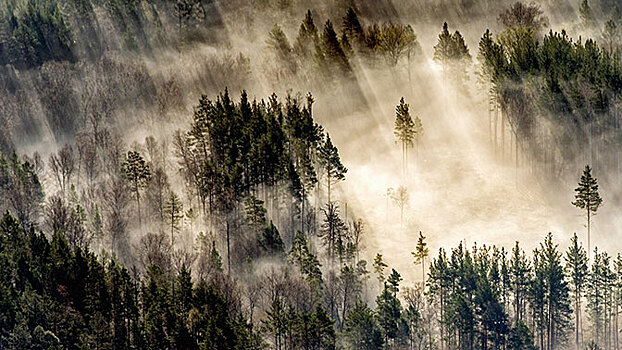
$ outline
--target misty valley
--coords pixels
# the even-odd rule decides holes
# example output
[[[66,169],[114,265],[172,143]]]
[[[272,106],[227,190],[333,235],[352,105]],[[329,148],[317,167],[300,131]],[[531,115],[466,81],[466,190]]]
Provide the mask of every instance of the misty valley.
[[[317,0],[0,0],[0,349],[216,349],[619,350],[622,342],[622,116],[622,2],[611,0]]]

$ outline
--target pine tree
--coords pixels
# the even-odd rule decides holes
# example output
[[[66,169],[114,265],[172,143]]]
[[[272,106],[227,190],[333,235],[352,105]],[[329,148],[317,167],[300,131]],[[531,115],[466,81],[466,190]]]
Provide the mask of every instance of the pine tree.
[[[582,328],[580,324],[582,319],[581,314],[582,307],[581,304],[582,297],[584,293],[587,280],[588,270],[588,262],[587,255],[584,249],[579,243],[576,232],[571,240],[571,243],[566,253],[566,273],[569,278],[574,301],[575,325],[575,346],[577,350],[580,350],[580,339],[582,339],[582,334],[580,334]]]
[[[545,291],[546,319],[546,349],[552,350],[557,348],[558,343],[562,343],[566,333],[566,329],[571,312],[570,307],[570,301],[568,284],[565,278],[564,271],[561,261],[561,254],[558,250],[558,245],[554,244],[552,238],[552,234],[549,233],[544,242],[540,244],[540,252],[543,282]]]
[[[383,261],[383,257],[381,253],[377,253],[374,259],[373,264],[374,272],[377,274],[377,278],[379,282],[379,286],[383,286],[381,285],[385,282],[384,269],[389,266]]]
[[[383,345],[383,340],[381,332],[376,320],[373,312],[365,302],[358,301],[353,309],[348,314],[345,321],[344,334],[347,342],[353,349],[368,350],[381,350]]]
[[[401,144],[402,150],[403,173],[406,174],[407,164],[407,152],[409,147],[413,145],[416,135],[415,125],[409,111],[409,105],[404,102],[404,98],[402,97],[399,104],[396,108],[396,114],[394,130],[394,134]]]
[[[324,60],[332,66],[330,67],[338,67],[342,73],[346,73],[350,72],[351,68],[347,57],[339,41],[336,33],[330,20],[325,23],[324,29],[320,38],[320,47],[321,59]],[[331,68],[327,69],[330,73]]]
[[[151,173],[149,165],[145,161],[143,157],[137,151],[128,151],[126,158],[122,165],[122,169],[126,179],[130,182],[131,188],[134,193],[136,199],[138,211],[139,225],[141,227],[140,197],[140,190],[146,187],[151,178]]]
[[[312,16],[311,10],[307,10],[307,12],[300,26],[294,47],[294,51],[299,55],[306,58],[310,57],[315,51],[319,40],[318,31],[313,19],[313,14]]]
[[[345,175],[347,172],[347,168],[342,164],[337,147],[334,146],[328,133],[325,142],[320,146],[319,152],[320,162],[327,178],[327,189],[328,203],[331,204],[331,186],[345,179]]]
[[[348,228],[347,226],[339,214],[339,207],[333,203],[328,203],[326,208],[322,210],[324,217],[318,237],[322,240],[327,249],[328,255],[331,261],[337,256],[342,264],[346,256],[346,248],[349,242],[348,232]]]
[[[425,282],[425,260],[429,253],[429,249],[427,248],[427,244],[425,241],[425,237],[420,230],[415,251],[411,253],[415,259],[414,264],[417,265],[422,264],[422,281]]]
[[[180,224],[183,217],[183,204],[180,198],[175,193],[171,191],[167,200],[164,207],[164,212],[167,222],[170,227],[171,237],[171,246],[175,245],[174,244],[174,233],[181,228]]]
[[[365,34],[362,26],[354,9],[350,7],[343,18],[343,23],[342,25],[343,29],[343,33],[349,38],[350,42],[355,44],[359,50],[365,41]]]
[[[452,58],[452,51],[454,46],[452,36],[448,30],[448,26],[447,22],[444,22],[442,30],[438,37],[438,41],[434,48],[434,54],[433,58],[437,63],[441,64],[443,72],[443,82],[445,85],[446,77],[446,73],[448,68],[449,62]]]
[[[575,201],[571,203],[578,208],[586,210],[587,224],[587,239],[588,243],[587,247],[588,253],[588,261],[591,247],[590,242],[590,232],[591,218],[602,204],[602,199],[599,194],[598,189],[597,179],[592,176],[590,165],[586,165],[577,188],[575,190]]]
[[[381,293],[376,299],[377,308],[376,311],[376,316],[384,338],[384,343],[389,346],[393,344],[395,339],[398,337],[402,310],[402,307],[400,302],[396,295],[399,283],[399,274],[397,274],[396,279],[392,279],[392,283],[385,282],[383,291]]]
[[[526,299],[527,297],[529,284],[531,279],[529,262],[524,251],[520,248],[518,240],[512,250],[512,255],[509,264],[509,276],[512,293],[514,297],[514,315],[515,319],[514,323],[515,325],[525,317]]]

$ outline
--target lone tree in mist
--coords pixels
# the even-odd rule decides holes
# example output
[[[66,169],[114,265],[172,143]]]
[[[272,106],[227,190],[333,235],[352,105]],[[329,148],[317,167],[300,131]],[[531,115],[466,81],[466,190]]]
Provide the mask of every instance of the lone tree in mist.
[[[400,209],[400,225],[402,225],[403,219],[403,212],[404,208],[408,203],[409,199],[409,195],[407,187],[403,186],[400,186],[397,190],[393,191],[391,195],[393,201]]]
[[[597,179],[592,176],[590,166],[586,165],[577,188],[575,190],[575,201],[571,203],[578,208],[586,211],[587,221],[587,243],[588,258],[589,260],[590,248],[590,233],[591,217],[598,209],[602,204],[602,199],[599,194],[598,189]]]
[[[130,183],[132,192],[134,192],[137,204],[139,223],[140,227],[142,224],[141,220],[140,201],[140,190],[146,187],[151,178],[151,172],[149,166],[138,152],[134,151],[128,151],[126,158],[122,165],[123,172],[126,178]]]
[[[425,281],[425,259],[429,254],[429,250],[425,241],[426,237],[419,230],[419,235],[415,251],[411,253],[415,259],[414,264],[417,265],[422,264],[422,281],[426,282]]]
[[[406,172],[407,154],[408,148],[413,146],[416,135],[415,123],[414,123],[409,111],[409,105],[404,102],[404,98],[402,97],[399,104],[396,108],[396,113],[394,134],[401,144],[402,150],[403,174]]]
[[[327,179],[327,189],[328,203],[331,204],[331,186],[345,179],[345,174],[347,173],[347,169],[341,162],[338,150],[333,144],[329,135],[327,133],[326,140],[319,150],[320,162],[325,172]]]

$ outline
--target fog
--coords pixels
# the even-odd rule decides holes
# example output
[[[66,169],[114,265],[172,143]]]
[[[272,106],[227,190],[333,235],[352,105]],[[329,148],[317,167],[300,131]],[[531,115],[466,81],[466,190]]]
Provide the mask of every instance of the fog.
[[[148,104],[123,101],[115,112],[111,125],[128,146],[151,135],[170,144],[173,130],[188,128],[193,108],[202,94],[214,97],[227,86],[235,97],[244,88],[251,98],[263,99],[275,92],[279,95],[312,93],[315,99],[314,117],[332,137],[348,170],[346,181],[337,185],[335,198],[349,218],[361,218],[366,224],[365,253],[369,261],[378,252],[410,282],[421,279],[411,257],[419,230],[427,237],[432,256],[441,248],[455,247],[461,240],[468,246],[484,244],[502,246],[509,249],[518,239],[527,251],[537,246],[546,233],[552,232],[561,248],[565,248],[574,232],[585,242],[584,214],[571,205],[581,168],[554,186],[534,176],[524,161],[516,168],[511,132],[506,127],[504,160],[494,155],[489,131],[486,95],[477,84],[477,45],[485,28],[500,29],[496,16],[503,4],[496,4],[492,10],[483,5],[471,19],[458,10],[432,14],[420,12],[427,7],[425,2],[394,1],[371,8],[359,3],[365,23],[391,21],[412,25],[422,51],[412,64],[412,83],[409,82],[405,63],[391,69],[381,62],[369,63],[356,58],[352,60],[354,79],[346,82],[333,81],[320,84],[304,77],[306,67],[301,67],[302,74],[292,77],[281,77],[275,73],[279,64],[264,42],[273,23],[281,25],[289,40],[293,42],[306,9],[303,4],[294,3],[285,16],[236,4],[216,7],[222,17],[222,27],[218,29],[220,42],[196,43],[179,52],[174,48],[163,49],[149,56],[121,55],[117,60],[143,67],[159,90],[166,81],[174,81],[182,93],[177,105],[162,114]],[[450,32],[461,30],[474,62],[469,69],[468,91],[459,91],[450,83],[444,82],[442,69],[433,60],[433,50],[444,19],[449,21]],[[621,249],[617,196],[619,189],[614,181],[601,185],[604,204],[593,221],[592,244],[615,253]],[[402,96],[410,106],[412,115],[418,115],[423,123],[425,137],[409,151],[407,171],[402,172],[401,149],[393,133],[396,106]],[[20,153],[31,154],[37,150],[45,158],[67,141],[54,135],[44,118],[36,118],[39,131],[35,137],[12,139]],[[564,5],[541,3],[553,31],[565,28],[573,35],[580,34],[572,22],[577,10],[568,2]],[[226,59],[240,54],[250,59],[251,75],[244,81],[232,76],[237,68],[223,69]],[[317,6],[313,12],[319,29],[329,16],[338,27],[342,14],[341,7]],[[408,187],[409,199],[401,221],[399,208],[387,197],[387,188]],[[174,171],[177,161],[169,153],[168,168],[174,190],[183,191]],[[73,89],[77,91],[87,83],[79,74],[73,78]],[[25,80],[23,90],[35,89]],[[46,179],[46,186],[53,187],[52,180]],[[35,106],[30,113],[42,110],[40,106]],[[376,18],[363,16],[374,13]]]

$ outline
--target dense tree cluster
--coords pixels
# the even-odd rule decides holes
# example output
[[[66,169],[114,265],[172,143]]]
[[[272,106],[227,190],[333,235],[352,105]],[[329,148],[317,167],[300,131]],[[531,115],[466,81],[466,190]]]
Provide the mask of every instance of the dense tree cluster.
[[[140,277],[113,258],[98,257],[87,249],[72,248],[60,233],[49,236],[33,231],[24,231],[16,220],[6,213],[0,222],[0,289],[2,293],[0,300],[0,346],[7,349],[48,348],[76,349],[81,348],[147,348],[151,349],[174,348],[193,349],[206,348],[237,349],[249,346],[252,341],[248,323],[240,312],[239,299],[228,297],[225,290],[231,286],[227,278],[217,273],[193,283],[189,269],[182,267],[176,274],[166,274],[158,265],[151,265]]]
[[[480,40],[479,56],[483,74],[489,83],[493,109],[500,107],[502,118],[506,118],[514,140],[516,164],[521,159],[530,164],[537,173],[549,178],[556,178],[583,163],[592,163],[595,168],[605,170],[608,163],[614,170],[619,162],[618,103],[622,78],[618,52],[602,48],[592,39],[574,41],[563,31],[559,33],[551,31],[539,40],[535,24],[518,24],[504,29],[495,40],[488,30]]]
[[[55,0],[43,1],[28,0],[24,1],[23,10],[18,10],[16,2],[8,2],[0,15],[0,65],[12,64],[23,68],[36,67],[49,60],[72,60],[73,56],[71,51],[73,38],[68,24],[61,13],[59,6]]]
[[[362,24],[354,8],[348,8],[342,19],[340,36],[332,22],[328,19],[322,28],[318,29],[315,24],[312,12],[308,10],[301,24],[294,44],[290,45],[289,41],[280,26],[275,25],[270,32],[266,41],[267,45],[281,61],[286,62],[290,73],[295,73],[298,66],[309,67],[316,67],[327,76],[331,76],[336,72],[347,75],[351,72],[354,58],[365,61],[382,59],[388,67],[394,68],[405,59],[410,77],[410,67],[411,61],[420,50],[416,35],[410,25],[396,24],[390,22],[382,24],[374,23],[367,25]]]

